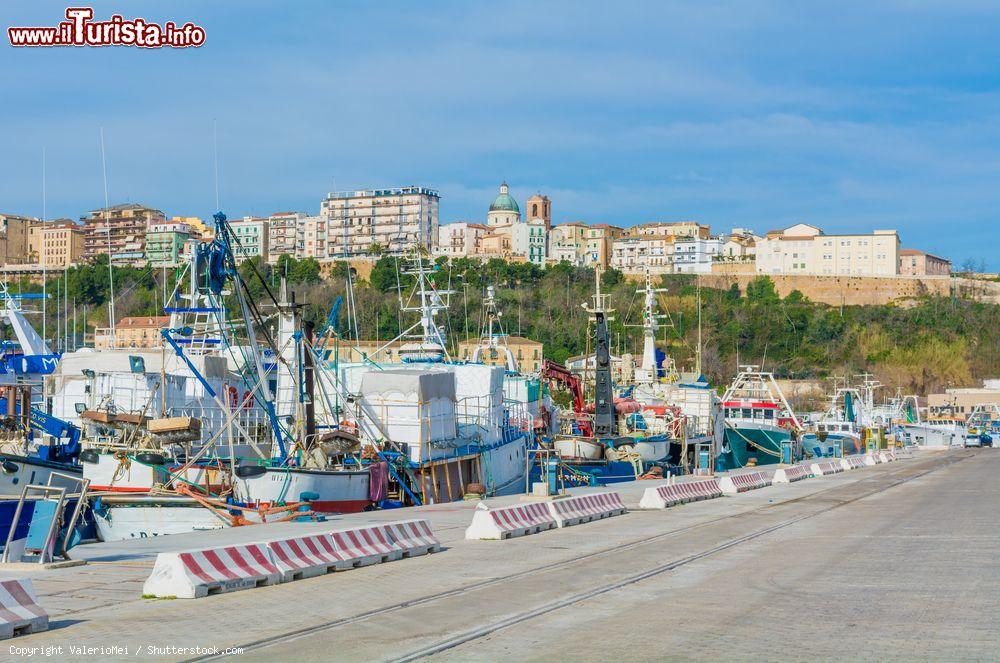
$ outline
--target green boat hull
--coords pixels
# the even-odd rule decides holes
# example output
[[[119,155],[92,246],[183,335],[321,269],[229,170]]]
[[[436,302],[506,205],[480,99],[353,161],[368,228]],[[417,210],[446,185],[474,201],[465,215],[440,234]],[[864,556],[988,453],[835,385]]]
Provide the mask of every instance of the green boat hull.
[[[756,465],[776,464],[781,462],[781,449],[782,443],[791,440],[790,432],[783,430],[764,429],[753,427],[737,427],[733,429],[727,427],[724,432],[725,446],[729,450],[720,454],[716,460],[716,471],[724,471],[738,469],[746,466],[751,458],[756,458]]]

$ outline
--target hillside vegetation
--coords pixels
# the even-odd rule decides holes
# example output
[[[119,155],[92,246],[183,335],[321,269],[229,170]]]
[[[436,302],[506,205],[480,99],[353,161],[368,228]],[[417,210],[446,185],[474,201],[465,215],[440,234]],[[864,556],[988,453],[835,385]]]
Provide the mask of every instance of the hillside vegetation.
[[[905,306],[832,307],[810,301],[797,292],[779,298],[770,279],[761,275],[745,291],[701,288],[702,370],[715,385],[728,383],[740,363],[762,364],[782,378],[816,378],[870,371],[886,384],[914,394],[947,387],[976,384],[981,378],[1000,376],[1000,306],[960,298],[927,297]],[[445,325],[451,342],[478,334],[485,286],[494,284],[506,333],[543,341],[545,356],[560,362],[593,348],[583,303],[592,301],[594,271],[561,263],[542,270],[535,265],[461,259],[448,263],[440,258],[435,287],[454,291]],[[401,314],[398,278],[403,280],[402,297],[407,295],[406,276],[398,277],[396,259],[383,256],[376,265],[368,282],[354,283],[357,336],[362,339],[390,339],[415,320]],[[321,328],[334,300],[346,292],[347,266],[339,263],[324,277],[317,261],[284,258],[274,267],[259,263],[241,265],[245,277],[260,273],[275,293],[283,274],[311,319]],[[657,336],[661,345],[682,369],[694,369],[697,345],[699,291],[690,275],[671,275],[660,278],[660,309],[670,316]],[[89,328],[106,325],[109,279],[106,261],[70,269],[66,276],[48,281],[50,338],[56,309],[72,311],[75,303],[80,337],[83,332],[82,307],[87,306]],[[177,275],[174,270],[115,268],[116,316],[160,314],[165,292],[169,294]],[[612,269],[603,275],[602,288],[610,294],[615,314],[610,326],[613,352],[641,353],[641,295],[636,284]],[[265,287],[251,278],[250,289],[255,302],[266,301]],[[41,285],[24,282],[11,284],[12,291],[38,292]],[[353,319],[349,333],[345,305],[339,323],[342,335],[354,337]]]

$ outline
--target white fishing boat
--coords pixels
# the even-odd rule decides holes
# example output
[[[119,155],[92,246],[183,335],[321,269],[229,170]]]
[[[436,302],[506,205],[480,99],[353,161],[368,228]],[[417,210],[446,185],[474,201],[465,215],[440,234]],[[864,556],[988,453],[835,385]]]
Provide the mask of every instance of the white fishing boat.
[[[546,425],[544,414],[552,411],[538,381],[506,370],[512,366],[453,362],[447,352],[444,334],[435,317],[447,308],[450,291],[436,287],[432,279],[438,267],[425,265],[419,254],[408,261],[401,272],[414,278],[414,287],[400,307],[403,312],[417,314],[417,321],[384,346],[400,344],[400,361],[383,361],[377,352],[367,362],[326,362],[320,376],[334,385],[337,402],[317,404],[317,408],[341,408],[343,421],[359,430],[362,436],[407,460],[402,470],[412,478],[412,496],[421,502],[439,502],[462,498],[468,483],[480,483],[489,495],[523,492],[527,444],[537,424]],[[497,335],[488,332],[489,343],[497,344]],[[419,353],[403,352],[403,348],[419,348]]]

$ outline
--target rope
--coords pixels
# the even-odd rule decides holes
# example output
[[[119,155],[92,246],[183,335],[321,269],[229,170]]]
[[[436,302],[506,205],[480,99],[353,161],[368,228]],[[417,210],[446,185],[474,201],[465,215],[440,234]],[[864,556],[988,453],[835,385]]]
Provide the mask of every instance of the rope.
[[[743,440],[755,448],[774,457],[781,458],[781,454],[760,446],[752,440],[743,435],[737,428],[728,422],[724,423]],[[761,432],[769,441],[774,442],[768,435],[767,431],[761,430]],[[735,452],[733,455],[735,460],[736,455]]]

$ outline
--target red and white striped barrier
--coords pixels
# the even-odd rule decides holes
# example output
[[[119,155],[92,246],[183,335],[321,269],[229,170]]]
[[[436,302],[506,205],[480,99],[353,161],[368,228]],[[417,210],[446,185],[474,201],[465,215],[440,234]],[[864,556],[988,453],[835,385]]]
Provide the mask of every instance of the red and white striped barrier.
[[[867,466],[873,466],[880,463],[878,457],[870,453],[863,456],[865,462]]]
[[[866,462],[862,457],[856,456],[841,458],[841,465],[843,469],[848,470],[858,469],[866,467]]]
[[[747,473],[737,474],[721,477],[718,483],[724,495],[733,495],[751,490],[762,488],[772,484],[772,480],[770,476],[764,472],[751,472]]]
[[[628,512],[619,494],[614,492],[603,492],[555,499],[547,503],[550,514],[560,528],[623,514]]]
[[[403,520],[386,524],[386,530],[397,548],[402,550],[403,557],[409,557],[438,552],[442,549],[441,544],[434,535],[427,521],[422,519]]]
[[[814,473],[809,467],[801,465],[790,467],[777,469],[772,478],[772,483],[789,483],[806,479],[812,477]]]
[[[18,635],[22,635],[44,631],[48,629],[49,617],[46,611],[39,605],[30,579],[0,580],[0,639],[7,639]]]
[[[843,472],[844,469],[841,463],[835,460],[829,460],[816,463],[812,463],[810,469],[815,476],[823,476]]]
[[[281,580],[284,582],[323,575],[333,571],[354,568],[355,564],[353,559],[339,549],[331,535],[327,534],[318,534],[274,541],[266,544],[276,566],[282,574]]]
[[[639,504],[641,508],[660,509],[695,500],[708,499],[719,497],[723,494],[716,479],[710,479],[671,484],[665,484],[648,488],[644,492]]]
[[[143,596],[186,598],[200,598],[208,595],[276,584],[281,580],[281,573],[272,560],[266,544],[259,543],[183,552],[159,553],[152,572],[143,587]]]
[[[879,462],[883,463],[887,463],[892,460],[889,456],[887,452],[880,452],[877,456]]]
[[[384,524],[379,524],[336,531],[329,533],[340,552],[352,560],[354,566],[363,566],[396,560],[403,557],[403,551],[395,545]]]
[[[505,507],[491,508],[484,502],[480,502],[475,510],[472,522],[466,530],[465,539],[477,539],[498,540],[535,533],[556,527],[556,522],[545,503],[532,503]]]

